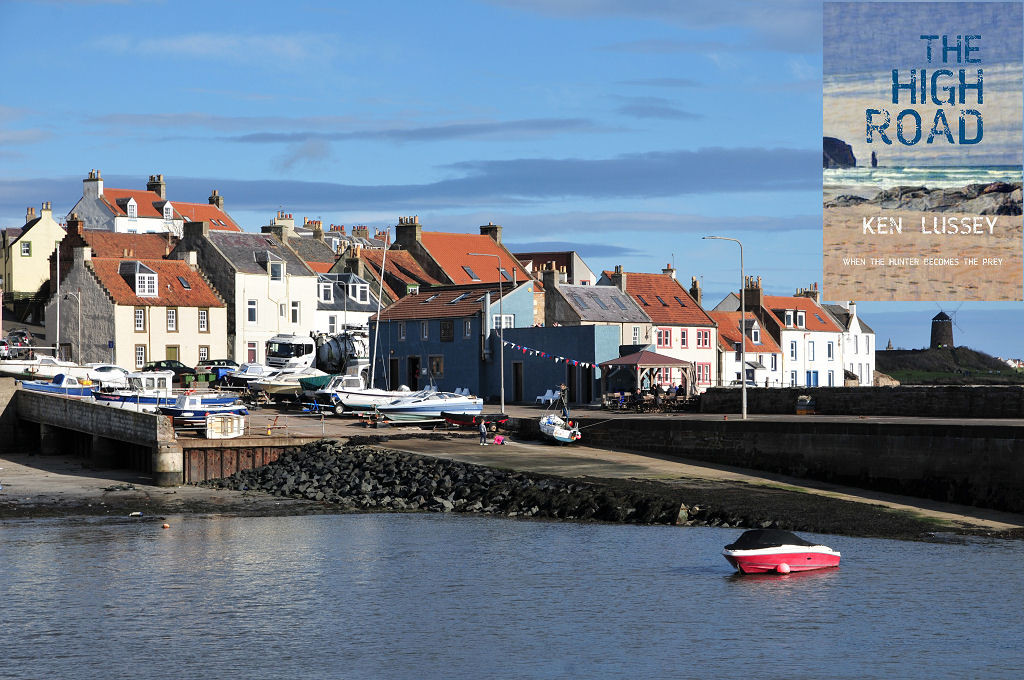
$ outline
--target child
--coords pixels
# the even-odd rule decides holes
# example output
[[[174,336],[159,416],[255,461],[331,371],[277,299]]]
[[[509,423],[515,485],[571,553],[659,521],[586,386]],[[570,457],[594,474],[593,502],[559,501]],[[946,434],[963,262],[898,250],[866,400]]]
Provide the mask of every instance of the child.
[[[487,445],[487,425],[485,419],[481,418],[479,425],[480,443],[481,447]]]

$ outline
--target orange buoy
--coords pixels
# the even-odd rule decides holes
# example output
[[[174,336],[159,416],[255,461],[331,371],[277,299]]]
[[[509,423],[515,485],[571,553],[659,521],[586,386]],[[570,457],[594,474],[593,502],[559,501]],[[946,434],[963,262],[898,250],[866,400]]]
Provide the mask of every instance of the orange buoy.
[[[163,529],[169,529],[170,527],[170,525],[168,523],[164,523],[162,526]]]
[[[777,569],[778,573],[783,574],[789,574],[791,570],[790,566],[784,562],[778,565],[776,569]]]

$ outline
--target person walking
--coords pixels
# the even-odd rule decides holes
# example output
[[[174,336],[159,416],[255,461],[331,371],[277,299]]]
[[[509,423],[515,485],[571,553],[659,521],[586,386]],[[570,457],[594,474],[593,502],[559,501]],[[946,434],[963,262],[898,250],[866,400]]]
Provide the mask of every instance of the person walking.
[[[479,425],[480,443],[481,447],[487,445],[487,437],[488,433],[487,424],[485,419],[481,418]]]

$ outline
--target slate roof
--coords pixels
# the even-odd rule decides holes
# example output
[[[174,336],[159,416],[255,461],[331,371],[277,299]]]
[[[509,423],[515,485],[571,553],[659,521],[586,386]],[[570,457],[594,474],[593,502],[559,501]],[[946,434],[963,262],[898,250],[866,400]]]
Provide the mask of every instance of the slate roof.
[[[646,350],[641,351],[616,358],[599,364],[600,367],[617,365],[634,366],[652,366],[657,367],[670,366],[691,365],[691,362],[665,355],[660,354]]]
[[[284,247],[271,235],[245,232],[230,232],[222,231],[216,232],[211,230],[208,235],[212,243],[219,249],[238,272],[249,274],[267,274],[266,266],[256,261],[257,254],[268,251],[286,263],[285,271],[286,275],[315,275],[295,253]]]
[[[717,312],[713,311],[709,313],[710,317],[718,323],[718,340],[720,349],[730,352],[735,351],[736,344],[741,343],[741,336],[739,328],[740,312]],[[760,344],[754,344],[748,330],[746,348],[748,354],[755,353],[781,353],[781,349],[770,335],[762,328],[760,334]],[[749,311],[745,317],[749,321],[755,320],[754,315]]]
[[[714,321],[696,302],[678,280],[667,274],[624,272],[626,279],[626,291],[632,297],[656,325],[694,326],[714,326]],[[604,270],[603,277],[610,280],[613,272]]]
[[[830,313],[844,330],[849,330],[850,322],[850,313],[846,308],[838,304],[823,304],[822,306]],[[858,320],[863,332],[870,333],[875,333],[862,318],[858,316]]]
[[[507,296],[527,282],[523,281],[514,289],[510,286],[503,286],[500,294],[497,283],[477,286],[466,286],[422,289],[418,294],[405,296],[381,311],[379,316],[382,321],[415,319],[458,318],[471,316],[481,311],[483,302],[480,298],[489,292],[491,296],[491,304],[496,303],[502,295]],[[370,320],[376,320],[378,315],[374,315]]]
[[[634,300],[614,286],[598,286],[559,284],[556,289],[584,321],[591,321],[621,323],[627,322],[642,323],[649,323],[650,319]]]
[[[226,305],[196,271],[192,270],[185,261],[177,260],[151,259],[128,260],[112,258],[94,258],[90,261],[93,270],[101,283],[110,294],[116,304],[128,306],[210,307],[222,307]],[[157,273],[157,297],[140,297],[135,295],[134,288],[120,275],[121,264],[136,261]],[[182,285],[179,275],[189,284],[188,288]]]
[[[4,244],[11,244],[18,240],[25,230],[29,228],[38,221],[39,218],[36,218],[22,228],[7,228],[2,230]]]
[[[793,330],[796,326],[786,327],[785,322],[785,310],[805,311],[805,327],[801,330],[824,332],[841,332],[840,328],[816,302],[810,298],[801,296],[764,296],[762,306],[774,316],[782,330]]]
[[[366,285],[366,281],[352,273],[344,273],[340,274],[331,274],[325,277],[320,277],[321,282],[331,279],[334,283],[334,293],[332,302],[326,302],[318,297],[317,309],[323,311],[377,312],[377,300],[372,290],[368,289],[368,302],[362,303],[354,300],[348,296],[347,289],[348,284],[354,283]]]
[[[462,234],[424,231],[421,235],[421,244],[454,284],[495,283],[499,280],[498,264],[507,271],[508,277],[503,281],[526,281],[531,279],[517,259],[503,246],[487,235]],[[497,255],[499,258],[468,254],[473,252]],[[476,277],[471,276],[464,268],[469,268]]]
[[[305,237],[288,238],[288,245],[291,248],[296,251],[300,258],[308,264],[313,262],[334,264],[338,257],[328,244],[316,238],[311,236]]]

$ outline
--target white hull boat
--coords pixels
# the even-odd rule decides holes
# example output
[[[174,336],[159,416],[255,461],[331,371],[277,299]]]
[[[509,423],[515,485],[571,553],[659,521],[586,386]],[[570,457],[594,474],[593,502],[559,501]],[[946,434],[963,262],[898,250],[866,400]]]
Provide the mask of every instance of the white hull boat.
[[[60,374],[78,378],[84,378],[88,377],[89,368],[77,364],[73,362],[56,359],[50,356],[38,356],[32,359],[12,359],[0,360],[0,374],[15,377],[30,377],[34,379],[52,379]]]
[[[580,431],[571,420],[567,421],[554,414],[549,414],[541,417],[539,424],[541,433],[550,438],[560,443],[571,443],[580,439],[581,435]]]
[[[262,378],[250,381],[248,386],[250,390],[262,392],[272,397],[281,397],[294,398],[302,394],[304,390],[300,382],[300,378],[307,378],[327,375],[326,373],[317,369],[307,369],[302,371],[290,372],[277,372]]]
[[[448,392],[430,391],[422,391],[403,398],[394,400],[387,404],[379,405],[374,408],[376,414],[388,421],[413,422],[426,422],[443,420],[442,412],[452,414],[481,414],[483,407],[483,399],[476,397],[466,396]]]

